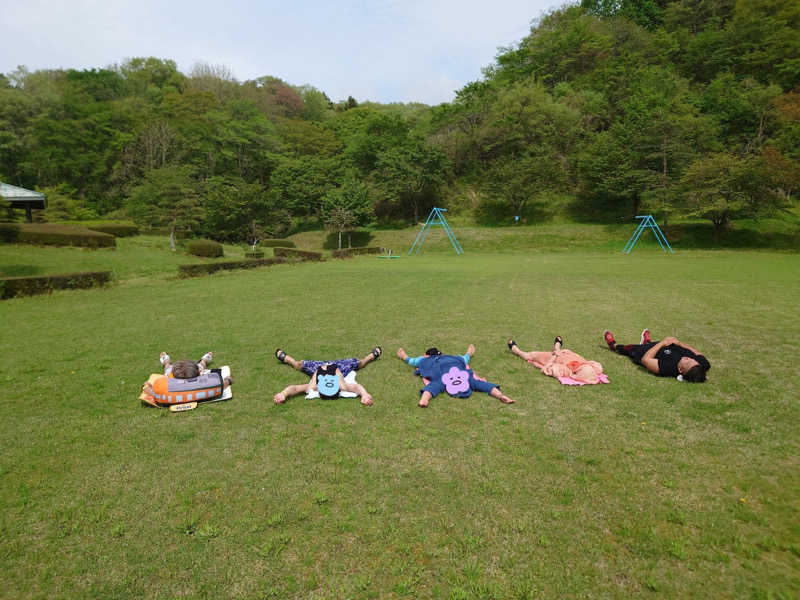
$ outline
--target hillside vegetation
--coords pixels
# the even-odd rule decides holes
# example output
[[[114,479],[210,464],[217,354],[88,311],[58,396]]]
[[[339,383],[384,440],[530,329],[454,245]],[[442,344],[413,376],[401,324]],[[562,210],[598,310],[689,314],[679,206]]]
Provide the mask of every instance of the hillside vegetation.
[[[184,75],[169,58],[134,58],[100,69],[27,71],[24,67],[0,77],[0,180],[49,193],[48,220],[87,219],[105,215],[131,217],[139,225],[183,228],[220,241],[253,240],[326,225],[330,230],[345,230],[372,222],[383,224],[418,222],[434,204],[481,224],[546,221],[556,213],[570,219],[607,221],[641,212],[655,212],[662,221],[688,217],[709,220],[719,235],[734,218],[774,215],[793,205],[800,180],[800,4],[793,0],[621,0],[585,0],[551,11],[532,24],[529,35],[501,50],[479,80],[464,86],[452,103],[437,106],[361,103],[352,98],[335,103],[313,86],[295,86],[269,75],[240,83],[227,68],[200,64]]]

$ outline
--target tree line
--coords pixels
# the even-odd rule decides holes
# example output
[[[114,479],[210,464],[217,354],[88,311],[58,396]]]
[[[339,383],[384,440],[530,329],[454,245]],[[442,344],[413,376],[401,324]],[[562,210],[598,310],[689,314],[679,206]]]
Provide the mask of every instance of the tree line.
[[[481,78],[458,91],[454,102],[439,105],[332,102],[323,91],[267,76],[239,83],[225,66],[198,64],[186,75],[171,60],[136,57],[98,70],[18,70],[0,76],[0,180],[48,193],[48,219],[131,218],[142,225],[190,228],[218,240],[237,241],[322,225],[341,231],[372,222],[387,224],[419,221],[434,204],[474,215],[480,223],[499,223],[540,218],[558,202],[579,218],[609,219],[641,212],[709,219],[719,232],[735,217],[769,214],[793,206],[800,176],[800,3],[790,0],[585,0],[549,12],[531,25],[529,36],[499,52]]]

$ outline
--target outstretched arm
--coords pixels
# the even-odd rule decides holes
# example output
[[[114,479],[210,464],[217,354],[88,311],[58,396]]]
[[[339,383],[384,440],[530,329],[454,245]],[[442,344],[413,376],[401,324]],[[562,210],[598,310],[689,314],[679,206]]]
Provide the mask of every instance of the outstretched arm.
[[[340,386],[342,390],[350,392],[357,394],[361,397],[361,403],[367,406],[373,405],[373,398],[361,384],[357,383],[350,384],[346,382],[342,379]]]
[[[308,392],[312,385],[311,383],[305,384],[291,385],[287,387],[282,391],[274,395],[273,399],[276,404],[284,403],[290,397],[302,393]]]

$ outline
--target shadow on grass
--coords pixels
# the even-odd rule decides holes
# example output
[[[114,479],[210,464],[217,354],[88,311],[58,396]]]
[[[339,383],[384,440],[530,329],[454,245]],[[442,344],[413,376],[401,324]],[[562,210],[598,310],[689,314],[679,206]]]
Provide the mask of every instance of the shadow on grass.
[[[42,267],[34,265],[10,265],[6,266],[0,266],[0,277],[14,277],[38,275],[42,272]]]
[[[796,251],[800,251],[800,230],[792,232],[777,232],[761,231],[752,228],[736,227],[720,232],[719,238],[715,239],[713,225],[697,223],[691,224],[669,225],[664,232],[670,244],[677,245],[683,248],[706,249],[729,248],[756,249],[774,249]]]

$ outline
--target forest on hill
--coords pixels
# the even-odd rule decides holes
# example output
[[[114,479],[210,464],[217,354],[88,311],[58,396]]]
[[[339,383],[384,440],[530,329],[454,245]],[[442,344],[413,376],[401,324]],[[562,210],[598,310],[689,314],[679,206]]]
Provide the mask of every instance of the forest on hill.
[[[186,75],[169,59],[140,57],[93,70],[18,70],[0,76],[0,181],[48,193],[47,220],[129,218],[144,226],[188,228],[215,239],[233,241],[324,226],[340,230],[372,223],[384,225],[421,220],[435,204],[485,224],[510,222],[516,214],[529,223],[550,216],[556,206],[578,219],[608,219],[650,211],[662,218],[707,218],[719,232],[735,217],[773,215],[794,206],[800,182],[800,3],[795,0],[585,0],[555,9],[534,22],[526,38],[500,50],[481,78],[458,91],[454,102],[440,105],[334,102],[314,86],[295,86],[269,75],[240,83],[225,66],[198,64]]]

